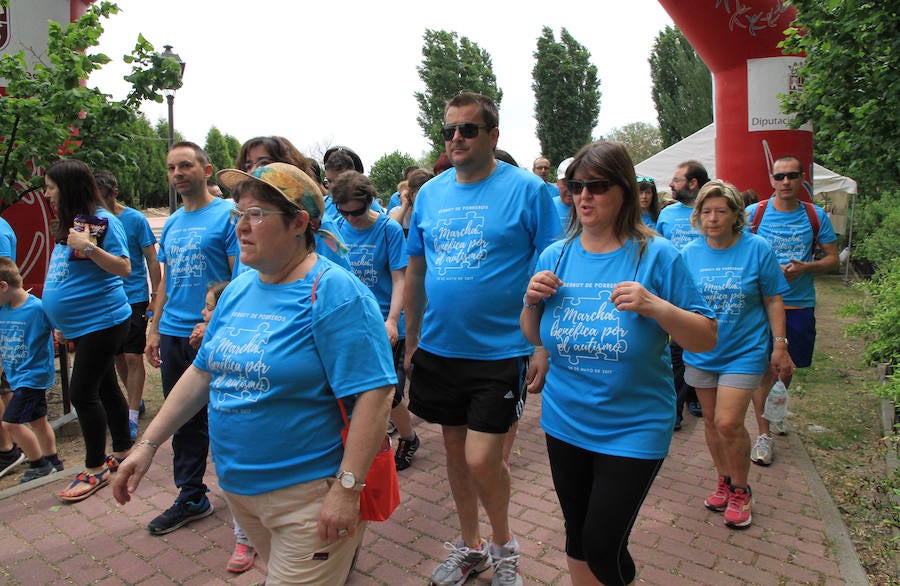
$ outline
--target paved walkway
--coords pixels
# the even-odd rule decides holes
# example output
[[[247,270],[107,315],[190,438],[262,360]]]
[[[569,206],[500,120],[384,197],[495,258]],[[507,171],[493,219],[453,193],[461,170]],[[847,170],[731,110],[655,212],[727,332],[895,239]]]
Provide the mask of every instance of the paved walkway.
[[[631,538],[631,550],[639,566],[639,583],[660,585],[801,584],[867,584],[866,577],[835,507],[796,436],[778,439],[777,459],[771,468],[752,467],[750,480],[756,500],[753,526],[740,532],[724,528],[720,515],[703,508],[703,498],[713,486],[714,475],[704,441],[701,421],[687,415],[684,429],[675,434],[670,454],[645,503]],[[210,471],[211,497],[217,513],[166,536],[153,537],[144,529],[148,521],[172,503],[174,496],[170,470],[171,450],[169,442],[160,449],[154,465],[131,504],[120,508],[107,487],[82,503],[62,506],[51,494],[69,482],[60,475],[32,483],[27,490],[13,489],[0,493],[0,583],[16,585],[55,584],[263,584],[265,577],[259,566],[238,577],[223,570],[234,543],[229,514]],[[438,428],[420,424],[422,446],[411,468],[401,473],[402,504],[388,522],[371,524],[350,585],[426,585],[434,565],[443,557],[442,542],[456,539],[457,525],[443,467],[443,450]],[[540,399],[532,395],[520,430],[513,462],[512,527],[523,549],[522,566],[525,584],[568,584],[561,515],[553,490],[543,437],[538,427]],[[490,571],[468,584],[489,584]],[[77,471],[76,462],[67,462],[66,479]]]

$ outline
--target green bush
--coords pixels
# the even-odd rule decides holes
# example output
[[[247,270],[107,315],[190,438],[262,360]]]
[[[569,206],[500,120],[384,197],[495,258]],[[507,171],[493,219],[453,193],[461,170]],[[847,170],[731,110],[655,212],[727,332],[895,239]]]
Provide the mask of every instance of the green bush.
[[[854,245],[853,256],[855,261],[867,263],[876,268],[885,266],[895,259],[900,258],[900,190],[882,192],[871,197],[862,196],[858,198],[857,214],[854,220]]]

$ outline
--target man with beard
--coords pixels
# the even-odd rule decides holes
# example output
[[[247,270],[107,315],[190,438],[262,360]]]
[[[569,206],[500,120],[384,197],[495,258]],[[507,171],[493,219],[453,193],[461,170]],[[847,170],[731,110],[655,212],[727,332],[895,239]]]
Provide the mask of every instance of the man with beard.
[[[680,164],[675,171],[669,185],[672,194],[677,202],[666,207],[660,212],[655,229],[680,251],[688,244],[701,236],[691,225],[690,218],[696,198],[702,186],[709,181],[708,172],[702,164],[692,159]],[[677,399],[675,430],[681,429],[683,406],[687,402],[690,413],[700,418],[703,414],[694,388],[684,381],[684,364],[682,360],[682,348],[672,341],[670,347]]]

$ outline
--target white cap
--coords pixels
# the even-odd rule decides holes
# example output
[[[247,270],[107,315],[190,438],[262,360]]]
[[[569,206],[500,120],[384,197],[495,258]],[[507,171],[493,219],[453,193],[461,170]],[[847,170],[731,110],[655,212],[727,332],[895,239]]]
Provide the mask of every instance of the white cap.
[[[569,165],[573,162],[574,158],[570,157],[562,161],[559,165],[557,169],[557,177],[560,178],[564,177],[566,171]]]

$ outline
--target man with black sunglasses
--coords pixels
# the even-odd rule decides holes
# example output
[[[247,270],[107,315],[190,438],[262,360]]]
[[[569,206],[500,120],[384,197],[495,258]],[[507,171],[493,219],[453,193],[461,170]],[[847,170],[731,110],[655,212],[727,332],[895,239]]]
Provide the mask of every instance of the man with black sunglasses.
[[[814,309],[815,303],[814,273],[829,272],[839,265],[837,239],[827,213],[819,206],[800,200],[799,195],[805,179],[802,162],[796,157],[789,154],[774,161],[770,177],[774,192],[770,199],[747,207],[748,217],[752,219],[753,230],[768,241],[774,250],[789,286],[789,291],[783,295],[786,317],[786,339],[774,339],[773,344],[787,344],[789,353],[797,369],[811,366],[816,334]],[[751,461],[766,466],[772,463],[775,451],[773,433],[785,434],[784,421],[770,422],[762,416],[768,395],[777,378],[773,372],[767,370],[752,399],[759,432],[757,440],[751,451]],[[814,259],[816,243],[822,246],[823,256],[818,260]],[[780,379],[788,387],[791,379],[789,375]]]
[[[434,585],[461,584],[469,576],[494,567],[493,585],[522,585],[518,570],[519,546],[509,527],[510,473],[502,458],[505,435],[522,414],[525,390],[540,391],[548,366],[544,349],[534,350],[521,333],[518,319],[533,257],[555,238],[560,228],[546,183],[531,172],[495,160],[494,151],[499,137],[497,108],[488,97],[464,91],[447,103],[442,133],[452,168],[424,184],[419,192],[410,222],[405,297],[407,328],[406,366],[410,374],[410,410],[430,422],[441,424],[447,455],[447,471],[461,530],[461,539],[446,546],[451,554],[431,574]],[[479,524],[479,500],[489,515],[493,544],[482,539]]]

